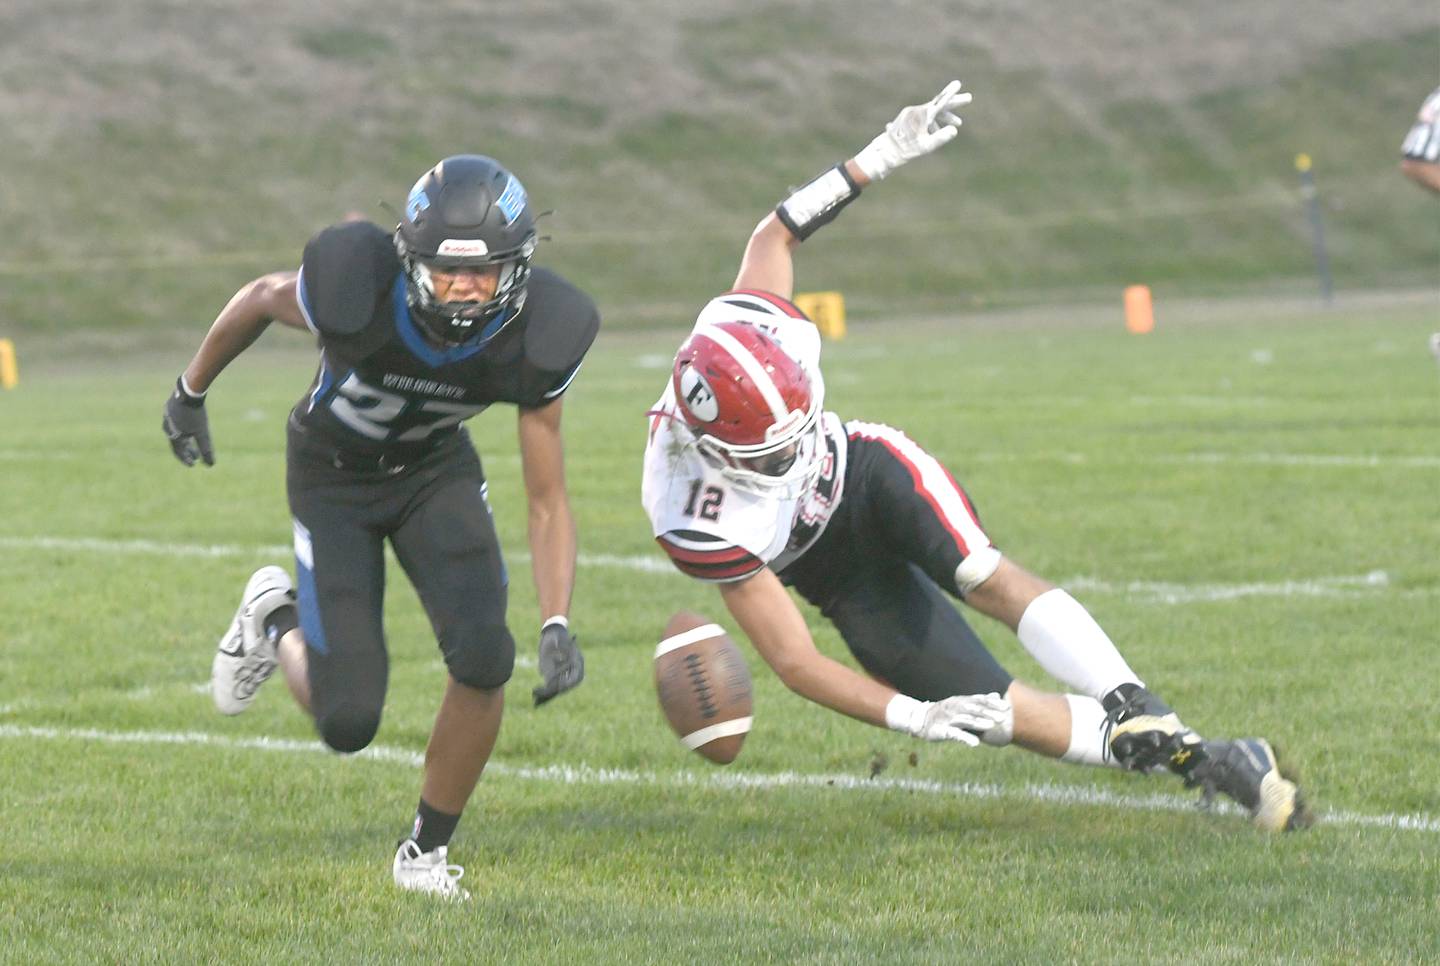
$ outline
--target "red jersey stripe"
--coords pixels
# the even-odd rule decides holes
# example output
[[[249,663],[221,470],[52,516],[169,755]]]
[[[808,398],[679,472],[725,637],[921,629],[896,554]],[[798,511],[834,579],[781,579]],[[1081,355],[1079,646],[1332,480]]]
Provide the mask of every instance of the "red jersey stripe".
[[[678,546],[663,535],[654,538],[675,562],[706,566],[715,566],[731,564],[753,557],[746,549],[734,545],[724,544],[712,550],[700,550]]]
[[[863,439],[881,443],[911,476],[915,490],[930,506],[942,525],[951,536],[962,555],[968,556],[973,549],[961,532],[962,528],[972,529],[983,537],[983,532],[969,498],[947,470],[899,431],[873,424],[865,429],[852,430],[848,435],[852,439]],[[944,482],[954,489],[952,493],[938,494],[926,481],[926,475],[915,461],[916,454],[932,464],[931,483]],[[969,518],[962,523],[951,518],[955,508],[951,498],[958,498],[960,510]],[[950,511],[944,506],[951,502]],[[938,476],[932,471],[938,469]]]

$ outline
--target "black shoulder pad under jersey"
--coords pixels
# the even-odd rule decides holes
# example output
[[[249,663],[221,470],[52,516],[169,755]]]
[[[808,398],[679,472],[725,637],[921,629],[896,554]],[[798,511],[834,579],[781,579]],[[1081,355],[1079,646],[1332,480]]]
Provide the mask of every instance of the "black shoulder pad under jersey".
[[[526,307],[525,357],[536,369],[563,374],[572,369],[581,361],[596,337],[600,323],[600,316],[594,303],[586,294],[557,274],[545,268],[536,268],[529,283]]]
[[[387,297],[400,267],[390,235],[374,223],[357,221],[333,225],[316,234],[305,247],[301,272],[302,306],[310,322],[323,334],[352,335],[361,331],[370,323],[379,302]]]

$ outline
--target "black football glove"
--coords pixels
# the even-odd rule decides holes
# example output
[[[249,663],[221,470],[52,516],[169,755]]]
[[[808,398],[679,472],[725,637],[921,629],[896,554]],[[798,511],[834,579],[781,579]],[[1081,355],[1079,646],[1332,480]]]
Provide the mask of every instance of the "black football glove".
[[[584,675],[584,660],[575,637],[570,633],[567,627],[559,623],[550,623],[542,629],[539,647],[538,668],[544,682],[533,689],[532,694],[537,707],[580,684]]]
[[[213,466],[215,461],[208,425],[208,419],[204,406],[204,397],[195,397],[186,392],[178,378],[176,385],[165,404],[162,425],[175,456],[186,466],[193,466],[199,457],[208,466]]]

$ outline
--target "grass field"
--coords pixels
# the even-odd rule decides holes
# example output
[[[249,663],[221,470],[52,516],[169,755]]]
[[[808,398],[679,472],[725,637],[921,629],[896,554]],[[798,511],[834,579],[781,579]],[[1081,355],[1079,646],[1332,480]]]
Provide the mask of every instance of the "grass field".
[[[1157,332],[1138,338],[1093,309],[862,326],[826,350],[830,404],[842,415],[896,423],[943,459],[971,493],[995,542],[1023,564],[1069,586],[1092,610],[1143,676],[1205,734],[1266,734],[1301,771],[1322,820],[1305,834],[1266,838],[1230,809],[1204,814],[1175,782],[1062,766],[1017,751],[928,746],[836,716],[787,693],[747,648],[756,686],[756,726],[736,764],[719,769],[682,750],[662,721],[651,686],[650,651],[667,617],[682,606],[720,617],[719,597],[663,565],[637,501],[644,418],[680,333],[603,335],[566,403],[571,485],[583,551],[573,615],[589,664],[584,687],[540,710],[529,708],[535,613],[511,413],[497,408],[473,421],[513,579],[511,614],[521,653],[497,755],[452,845],[477,902],[460,908],[396,892],[387,865],[418,796],[419,764],[444,672],[413,592],[393,567],[387,621],[393,663],[388,711],[374,749],[351,759],[325,753],[277,683],[241,718],[217,716],[204,689],[214,644],[255,566],[288,560],[281,424],[314,366],[307,339],[276,330],[224,375],[211,398],[219,465],[187,472],[172,460],[159,429],[161,403],[192,342],[147,354],[81,359],[21,343],[22,385],[0,397],[0,930],[1,962],[357,961],[1420,962],[1440,957],[1440,782],[1435,773],[1435,652],[1440,621],[1440,373],[1423,346],[1438,317],[1435,296],[1330,309],[1252,304],[1160,305]],[[1007,632],[976,617],[978,630],[1019,677],[1050,684]],[[839,639],[812,619],[822,649],[844,658]]]

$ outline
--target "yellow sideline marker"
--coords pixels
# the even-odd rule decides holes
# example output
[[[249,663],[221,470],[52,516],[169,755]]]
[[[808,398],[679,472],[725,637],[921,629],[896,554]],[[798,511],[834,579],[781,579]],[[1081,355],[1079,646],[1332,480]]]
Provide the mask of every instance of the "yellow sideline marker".
[[[1125,322],[1127,330],[1134,334],[1143,334],[1152,332],[1154,328],[1154,316],[1151,290],[1146,285],[1130,285],[1124,291]]]
[[[13,341],[9,339],[0,338],[0,387],[7,390],[15,388],[18,383],[18,369]]]
[[[797,293],[794,298],[795,305],[813,321],[822,336],[836,340],[843,339],[846,333],[844,300],[841,293],[837,291]]]

